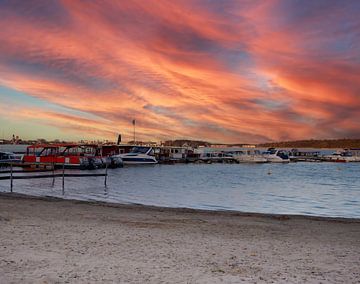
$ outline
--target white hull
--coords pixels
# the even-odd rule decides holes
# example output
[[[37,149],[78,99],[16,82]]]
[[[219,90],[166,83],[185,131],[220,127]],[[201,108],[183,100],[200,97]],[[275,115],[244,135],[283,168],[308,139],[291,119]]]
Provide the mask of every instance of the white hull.
[[[268,162],[273,163],[289,163],[290,161],[290,159],[288,155],[282,151],[274,149],[275,148],[270,148],[269,150],[263,153],[263,157],[267,159]]]
[[[289,163],[290,161],[290,159],[283,159],[279,158],[281,159],[273,158],[267,158],[267,161],[271,163]]]
[[[267,163],[268,161],[264,157],[260,156],[249,156],[243,155],[245,156],[234,156],[235,159],[240,163]]]
[[[360,161],[360,159],[357,159],[357,157],[340,156],[338,155],[327,155],[329,156],[324,156],[325,160],[331,162],[356,162]]]
[[[124,165],[142,165],[157,164],[158,162],[155,157],[150,155],[144,154],[126,153],[128,154],[122,154],[114,156],[122,159]]]
[[[290,161],[290,159],[284,159],[280,157],[275,154],[273,155],[264,155],[264,157],[268,162],[273,163],[289,163]]]
[[[159,162],[155,161],[151,161],[147,162],[143,161],[129,161],[123,160],[123,164],[126,165],[146,165],[156,164]]]

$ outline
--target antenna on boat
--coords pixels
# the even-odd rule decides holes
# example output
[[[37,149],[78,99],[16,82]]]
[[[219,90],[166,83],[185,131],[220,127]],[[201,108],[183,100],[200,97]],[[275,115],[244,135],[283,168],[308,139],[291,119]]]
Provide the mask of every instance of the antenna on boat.
[[[136,120],[134,119],[132,120],[133,128],[133,142],[135,146],[136,142],[134,141],[136,141],[135,130],[136,124]]]

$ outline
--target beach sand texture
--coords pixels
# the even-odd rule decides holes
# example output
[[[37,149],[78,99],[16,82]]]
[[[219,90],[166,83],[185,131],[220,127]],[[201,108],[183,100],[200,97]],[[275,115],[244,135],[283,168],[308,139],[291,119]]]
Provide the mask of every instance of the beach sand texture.
[[[228,212],[211,212],[181,209],[169,209],[130,205],[110,205],[50,199],[31,198],[16,195],[0,194],[0,283],[203,283],[360,283],[360,220],[351,220],[259,215]]]

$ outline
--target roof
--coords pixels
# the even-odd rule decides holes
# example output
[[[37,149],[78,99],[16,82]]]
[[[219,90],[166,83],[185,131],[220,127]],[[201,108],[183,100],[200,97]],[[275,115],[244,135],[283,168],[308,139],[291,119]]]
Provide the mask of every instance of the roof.
[[[27,148],[51,148],[68,147],[75,147],[79,146],[79,144],[63,143],[59,143],[55,144],[36,144],[28,146]]]
[[[47,148],[55,148],[66,147],[70,148],[75,147],[99,147],[99,145],[97,144],[84,144],[66,143],[59,143],[55,144],[36,144],[28,146],[27,148]],[[116,145],[110,145],[113,146],[118,146]]]
[[[38,148],[56,148],[60,147],[60,146],[52,144],[34,144],[36,145],[31,145],[26,148],[30,149],[28,148],[35,148],[33,149]]]

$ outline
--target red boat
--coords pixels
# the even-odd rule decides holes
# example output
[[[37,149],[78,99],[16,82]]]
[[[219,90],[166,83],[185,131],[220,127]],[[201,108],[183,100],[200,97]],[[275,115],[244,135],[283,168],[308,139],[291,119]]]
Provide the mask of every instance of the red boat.
[[[56,163],[56,159],[59,153],[59,146],[53,145],[45,145],[39,144],[37,145],[32,145],[27,147],[27,151],[25,155],[23,157],[23,163],[26,167],[26,165],[39,164],[54,164]]]
[[[120,166],[119,161],[114,161],[110,158],[101,156],[101,148],[94,144],[91,145],[87,144],[80,145],[76,144],[56,144],[52,145],[32,145],[27,148],[27,152],[23,158],[23,162],[24,166],[43,164],[51,164],[56,167],[74,168],[83,169],[94,169],[104,167],[106,164],[110,166],[116,167]]]
[[[105,164],[102,159],[100,155],[99,150],[97,145],[88,145],[68,144],[65,145],[61,145],[59,149],[60,151],[57,157],[57,165],[65,165],[66,169],[67,168],[94,169],[103,167]]]

